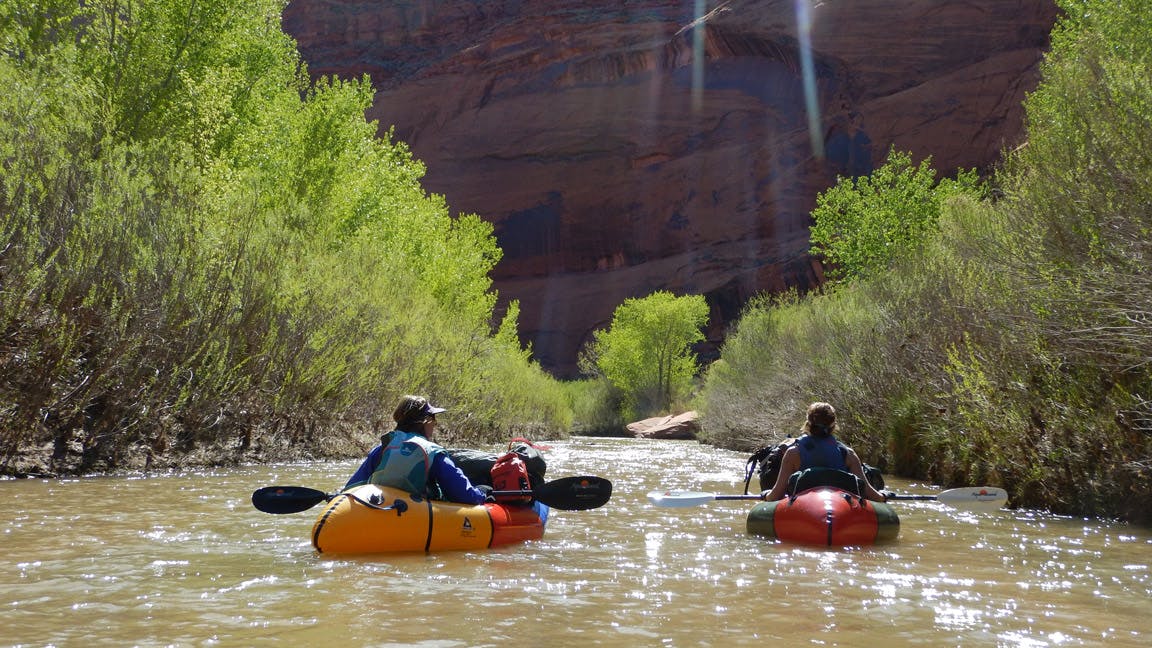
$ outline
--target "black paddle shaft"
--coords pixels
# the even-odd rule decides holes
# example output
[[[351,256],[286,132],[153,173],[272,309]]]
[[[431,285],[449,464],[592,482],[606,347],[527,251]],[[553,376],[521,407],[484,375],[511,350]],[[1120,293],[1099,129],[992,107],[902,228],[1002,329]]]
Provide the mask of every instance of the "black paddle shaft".
[[[496,495],[530,495],[547,506],[560,510],[587,510],[597,508],[607,503],[612,494],[612,485],[609,480],[593,476],[578,476],[564,478],[545,483],[535,490],[515,491],[493,491]],[[269,486],[258,489],[252,493],[252,504],[260,511],[273,514],[286,514],[304,511],[322,502],[330,500],[337,495],[311,488],[296,486]]]

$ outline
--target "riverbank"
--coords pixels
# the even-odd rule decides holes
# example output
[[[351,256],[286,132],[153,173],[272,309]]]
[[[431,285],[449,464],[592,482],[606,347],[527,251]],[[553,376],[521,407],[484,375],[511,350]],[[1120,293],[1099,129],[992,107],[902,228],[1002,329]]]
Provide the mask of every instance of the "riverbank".
[[[29,478],[52,478],[75,477],[102,474],[140,474],[169,472],[192,468],[234,467],[240,465],[349,459],[366,454],[378,440],[377,434],[364,431],[364,426],[340,425],[333,428],[304,434],[293,434],[268,426],[241,437],[224,442],[219,439],[182,447],[176,444],[132,444],[114,456],[92,461],[81,440],[75,439],[62,443],[51,441],[19,448],[0,465],[0,477]]]
[[[0,478],[59,478],[89,476],[164,473],[182,470],[267,464],[341,460],[364,457],[377,443],[385,429],[370,422],[344,421],[324,426],[297,425],[290,431],[287,425],[262,425],[242,434],[226,435],[226,441],[218,437],[194,443],[133,443],[111,456],[92,458],[94,454],[79,438],[25,445],[0,461]],[[436,441],[446,447],[485,447],[519,437],[535,440],[553,440],[567,436],[538,425],[523,425],[496,435],[466,435],[447,427],[438,431]],[[174,432],[170,438],[179,438]]]

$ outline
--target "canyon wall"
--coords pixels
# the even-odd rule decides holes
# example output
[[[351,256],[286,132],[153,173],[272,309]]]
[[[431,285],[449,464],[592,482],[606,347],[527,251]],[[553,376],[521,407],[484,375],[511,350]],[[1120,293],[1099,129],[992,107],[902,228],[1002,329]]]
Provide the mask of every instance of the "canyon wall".
[[[891,146],[932,162],[945,175],[958,168],[989,168],[1023,137],[1022,99],[1038,82],[1038,67],[1058,12],[1052,0],[933,0],[715,1],[433,0],[291,0],[282,17],[285,30],[295,38],[312,75],[370,76],[377,92],[368,116],[403,140],[427,166],[426,189],[445,196],[453,212],[476,213],[493,223],[504,257],[492,275],[502,302],[520,300],[522,334],[542,366],[560,376],[574,376],[577,353],[595,329],[606,326],[619,302],[660,290],[706,295],[712,311],[709,337],[712,353],[747,299],[759,292],[812,288],[822,281],[820,264],[807,256],[810,215],[817,194],[841,176],[864,174],[880,164]]]

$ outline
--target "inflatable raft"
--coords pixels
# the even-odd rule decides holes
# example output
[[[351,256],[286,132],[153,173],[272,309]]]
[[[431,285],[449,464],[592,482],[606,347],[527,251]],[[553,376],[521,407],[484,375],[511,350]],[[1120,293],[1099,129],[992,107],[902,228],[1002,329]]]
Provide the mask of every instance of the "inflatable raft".
[[[312,545],[321,554],[359,554],[389,552],[424,552],[481,549],[542,538],[550,509],[537,501],[530,504],[492,504],[468,505],[420,498],[401,490],[368,484],[350,489],[334,496],[324,507],[313,526]]]
[[[798,472],[790,478],[789,495],[782,500],[757,504],[748,512],[747,529],[749,533],[809,545],[840,546],[868,545],[895,539],[899,531],[899,519],[893,508],[887,503],[869,501],[859,494],[862,490],[854,475],[843,471],[817,468]]]

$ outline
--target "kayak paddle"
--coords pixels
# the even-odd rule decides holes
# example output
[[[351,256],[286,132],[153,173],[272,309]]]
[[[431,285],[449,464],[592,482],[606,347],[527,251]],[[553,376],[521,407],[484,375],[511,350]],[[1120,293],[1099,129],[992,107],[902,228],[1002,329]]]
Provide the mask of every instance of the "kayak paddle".
[[[943,491],[935,495],[903,495],[893,494],[888,496],[888,501],[898,500],[936,500],[951,505],[971,508],[992,509],[1000,508],[1007,503],[1008,495],[1004,489],[987,486],[971,487],[956,488]]]
[[[1007,492],[999,488],[983,486],[959,488],[946,490],[934,495],[902,495],[890,494],[887,501],[917,500],[938,501],[951,505],[992,509],[1002,507],[1007,501]],[[762,494],[735,495],[723,495],[703,492],[681,491],[650,491],[647,496],[650,503],[657,506],[677,508],[698,506],[714,500],[763,500]]]
[[[531,496],[545,505],[558,510],[587,510],[597,508],[607,503],[611,497],[612,485],[609,480],[593,476],[573,476],[559,479],[545,483],[533,490],[492,491],[492,495],[526,495]],[[341,493],[328,493],[315,489],[297,486],[269,486],[258,489],[252,493],[252,502],[255,508],[266,513],[284,514],[304,511],[322,502],[331,500]]]

